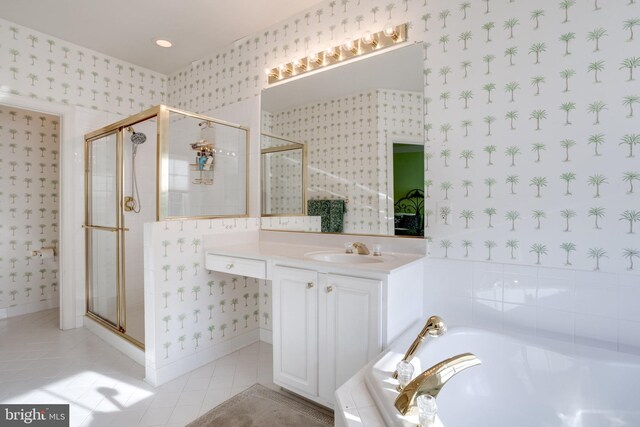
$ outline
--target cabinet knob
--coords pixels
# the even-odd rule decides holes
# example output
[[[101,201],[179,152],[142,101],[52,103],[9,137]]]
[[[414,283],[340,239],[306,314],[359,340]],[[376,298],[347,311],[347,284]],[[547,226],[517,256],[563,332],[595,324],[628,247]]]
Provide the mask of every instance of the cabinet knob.
[[[314,287],[314,283],[312,282],[308,282],[307,284],[307,288],[310,289]]]
[[[234,266],[234,264],[232,263],[230,263],[226,265],[226,269],[231,270]]]
[[[333,286],[327,286],[326,288],[326,292],[329,293],[333,291],[334,290]]]

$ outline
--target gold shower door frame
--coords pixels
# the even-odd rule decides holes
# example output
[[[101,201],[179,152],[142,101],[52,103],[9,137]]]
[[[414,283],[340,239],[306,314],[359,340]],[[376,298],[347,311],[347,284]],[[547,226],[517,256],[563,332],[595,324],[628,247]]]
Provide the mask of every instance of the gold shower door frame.
[[[109,129],[96,135],[89,134],[85,136],[85,246],[86,296],[86,315],[124,338],[143,350],[145,344],[126,334],[126,300],[125,277],[125,232],[129,230],[124,227],[123,191],[124,175],[123,143],[125,126],[114,129]],[[114,226],[106,226],[92,223],[92,196],[93,195],[91,162],[92,144],[104,138],[115,134],[115,190],[113,196],[115,197]],[[116,304],[115,321],[102,316],[93,308],[93,268],[95,262],[93,248],[93,232],[103,232],[116,233],[116,264],[115,268]]]
[[[307,144],[303,144],[299,142],[287,139],[270,133],[262,132],[261,136],[277,139],[287,142],[287,145],[268,148],[261,148],[260,166],[262,170],[262,155],[271,153],[289,151],[300,149],[302,152],[302,195],[302,206],[301,213],[297,214],[294,213],[290,214],[285,213],[269,214],[262,212],[262,205],[260,215],[262,217],[298,216],[307,216],[307,196],[308,174],[308,168],[307,164],[308,160],[308,151]],[[264,195],[265,181],[264,177],[261,177],[261,195]],[[267,171],[261,170],[261,174]]]
[[[125,232],[129,230],[124,227],[124,157],[123,153],[124,135],[126,128],[156,117],[157,146],[156,171],[156,221],[196,219],[225,218],[229,217],[238,218],[249,217],[249,129],[245,127],[206,116],[168,107],[164,105],[159,105],[84,135],[85,193],[85,293],[86,315],[143,350],[144,344],[126,334],[126,287],[124,271],[125,267]],[[245,213],[232,215],[177,217],[168,215],[169,174],[167,169],[169,157],[168,144],[169,113],[174,113],[246,131],[245,151],[246,155],[246,168]],[[92,142],[113,134],[116,134],[116,190],[115,227],[110,227],[91,223],[91,199],[92,193],[91,184],[90,151]],[[93,263],[91,234],[93,230],[117,233],[116,256],[116,322],[111,322],[93,311],[91,306],[92,296]]]

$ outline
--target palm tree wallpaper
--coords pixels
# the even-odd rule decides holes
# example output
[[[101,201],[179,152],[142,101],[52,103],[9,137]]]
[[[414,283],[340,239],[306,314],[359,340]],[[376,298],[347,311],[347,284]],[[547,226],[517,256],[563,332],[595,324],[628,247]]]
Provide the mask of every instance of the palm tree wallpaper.
[[[480,180],[490,177],[502,183],[508,175],[517,175],[520,183],[547,180],[538,198],[522,190],[513,195],[498,186],[492,188],[492,207],[498,210],[498,218],[517,204],[525,220],[512,232],[507,221],[497,220],[492,230],[477,223],[467,229],[460,220],[446,225],[432,220],[426,233],[435,241],[445,238],[453,241],[447,257],[480,260],[488,258],[480,243],[490,238],[501,243],[492,253],[492,261],[535,264],[538,259],[526,250],[543,237],[551,255],[562,255],[560,244],[568,240],[575,245],[573,268],[624,271],[630,267],[625,249],[636,249],[635,234],[626,233],[617,219],[625,210],[638,209],[637,192],[627,191],[639,169],[635,161],[640,132],[632,116],[640,95],[636,76],[640,60],[637,48],[638,2],[612,2],[595,7],[589,2],[546,1],[534,6],[523,0],[462,2],[410,0],[400,5],[380,1],[348,0],[340,7],[331,7],[328,2],[234,44],[166,77],[38,33],[4,20],[0,23],[8,65],[0,70],[0,80],[14,93],[129,115],[160,101],[200,113],[256,96],[266,86],[263,69],[312,51],[318,51],[368,30],[378,30],[388,21],[410,23],[409,40],[425,42],[425,126],[430,154],[449,152],[442,162],[433,162],[425,178],[438,188],[443,181],[452,184],[446,195],[456,218],[463,209],[481,213],[487,207]],[[477,161],[457,163],[449,161],[466,151],[469,158],[492,146],[498,148],[489,165]],[[587,214],[594,199],[608,207],[596,230]],[[565,232],[556,212],[570,208],[577,212],[571,231]],[[511,236],[506,233],[516,233],[520,243],[512,258],[510,251],[499,249]],[[609,256],[597,265],[589,255],[591,248],[605,247]],[[529,215],[533,210],[545,210],[548,218],[540,228]],[[513,167],[513,156],[498,155],[512,145],[521,151]],[[541,265],[563,267],[560,256],[548,256]],[[576,174],[569,195],[560,173]],[[552,176],[545,173],[561,161],[565,170]],[[567,139],[576,142],[569,152],[560,144]],[[464,239],[475,242],[473,249],[461,246]],[[602,19],[606,17],[621,16],[620,23]],[[616,232],[623,237],[614,241],[607,238]],[[443,256],[434,244],[432,256]],[[604,173],[614,164],[617,174]],[[431,194],[432,202],[438,202],[439,194]],[[462,189],[462,181],[475,183]],[[556,232],[574,234],[558,236]]]
[[[430,254],[440,257],[495,261],[594,270],[635,272],[634,261],[640,240],[632,228],[640,199],[633,186],[640,167],[633,150],[638,144],[638,123],[632,119],[640,88],[633,75],[638,47],[631,35],[637,19],[602,20],[606,17],[631,17],[640,12],[635,2],[616,2],[596,8],[589,2],[541,2],[534,6],[524,1],[496,2],[474,2],[462,12],[446,1],[428,2],[432,8],[452,11],[445,26],[433,26],[425,36],[428,41],[465,33],[466,46],[451,44],[446,50],[429,48],[425,69],[458,68],[459,72],[448,75],[448,83],[468,94],[496,87],[506,81],[504,93],[493,91],[490,98],[449,103],[446,108],[431,108],[425,120],[434,127],[447,123],[460,123],[449,134],[447,140],[435,134],[429,143],[432,153],[448,150],[461,153],[496,151],[490,162],[473,162],[469,165],[435,163],[426,174],[435,184],[454,181],[446,197],[454,212],[466,212],[465,218],[492,207],[496,214],[492,224],[475,221],[432,222],[427,233],[435,241],[448,240],[446,251],[433,245]],[[509,185],[493,188],[488,194],[477,181],[487,183],[487,175]],[[494,123],[487,133],[487,117],[505,117],[504,123]],[[486,57],[498,57],[499,66],[486,67]],[[500,241],[493,251],[481,242]],[[432,82],[426,89],[427,97],[434,88]],[[458,64],[467,64],[463,73]],[[462,182],[471,182],[463,191]]]
[[[44,260],[32,256],[31,251],[46,247],[58,247],[59,198],[59,118],[51,115],[0,105],[0,196],[2,217],[0,251],[0,309],[9,307],[30,306],[26,310],[31,311],[58,306],[58,284],[59,276],[58,265],[56,259]]]
[[[268,281],[229,274],[207,271],[204,266],[203,235],[217,233],[230,233],[242,231],[257,231],[260,223],[256,218],[236,219],[197,220],[158,222],[151,224],[152,261],[153,269],[150,276],[155,284],[153,302],[148,301],[146,306],[155,322],[155,341],[147,338],[147,342],[156,342],[155,354],[158,367],[192,355],[197,351],[211,349],[215,345],[258,329],[271,330],[271,287]]]
[[[166,79],[164,75],[50,36],[5,20],[0,19],[0,32],[3,41],[1,51],[3,65],[0,69],[0,82],[3,89],[15,94],[65,104],[125,115],[130,115],[161,103],[166,103]]]
[[[167,77],[167,92],[171,104],[199,112],[257,96],[266,83],[262,70],[311,51],[320,51],[367,30],[376,32],[387,22],[409,22],[409,41],[424,42],[426,164],[425,183],[447,191],[430,191],[426,202],[434,212],[438,203],[445,201],[452,212],[445,221],[429,220],[426,234],[432,241],[430,256],[487,261],[508,263],[619,272],[632,271],[629,254],[639,247],[636,237],[619,218],[626,211],[640,208],[638,191],[631,191],[640,170],[636,156],[640,130],[633,116],[640,94],[636,76],[639,62],[637,29],[640,10],[637,2],[611,2],[594,7],[592,2],[564,2],[549,0],[532,4],[523,0],[453,2],[442,0],[409,0],[400,5],[393,2],[348,0],[340,8],[321,4],[306,15],[301,14],[204,58],[197,67],[183,69]],[[495,210],[492,223],[479,220],[487,209]],[[590,210],[601,207],[607,208],[599,214],[597,228]],[[568,230],[561,210],[573,210]],[[516,210],[520,219],[513,224],[504,215]],[[461,212],[472,212],[476,219],[467,223]],[[496,247],[486,248],[485,241],[495,241]],[[564,247],[572,247],[568,263]],[[595,260],[590,254],[606,251]],[[618,22],[607,17],[621,17]]]
[[[387,164],[387,139],[393,135],[420,137],[423,133],[423,97],[421,93],[386,89],[351,94],[315,103],[301,105],[285,111],[278,111],[271,114],[263,113],[267,126],[262,126],[266,132],[293,140],[308,143],[308,189],[307,196],[309,200],[342,198],[348,200],[344,217],[344,233],[394,234],[393,225],[386,219],[394,213],[387,213],[387,200],[374,194],[387,194],[388,169]],[[292,192],[280,182],[275,196],[287,197]],[[287,168],[287,162],[282,162],[281,169]],[[291,199],[292,207],[298,201]],[[293,178],[292,182],[301,182]]]
[[[639,1],[481,0],[458,1],[442,0],[342,0],[339,6],[329,1],[236,42],[166,77],[0,19],[2,65],[0,79],[2,89],[26,96],[129,115],[158,102],[200,113],[243,101],[253,101],[267,85],[264,70],[370,32],[377,32],[388,22],[409,24],[409,42],[424,42],[424,62],[425,210],[431,257],[445,266],[456,260],[479,261],[491,283],[499,283],[492,274],[508,265],[533,267],[541,279],[565,280],[573,293],[573,278],[595,270],[605,286],[624,279],[635,286],[640,268],[640,150],[640,126],[637,119],[640,96]],[[153,223],[153,279],[159,285],[154,299],[157,361],[165,364],[252,329],[270,327],[268,284],[242,278],[204,271],[203,245],[189,246],[211,231],[258,229],[257,219]],[[24,240],[38,246],[38,239],[18,238],[18,233],[50,232],[54,208],[40,212],[40,193],[47,204],[54,190],[34,191],[54,181],[40,181],[39,149],[18,151],[19,127],[1,128],[2,158],[2,209],[10,215],[50,219],[33,225],[2,224],[3,249],[24,253]],[[1,301],[41,298],[55,292],[50,272],[17,272],[26,261],[24,256],[3,255]],[[620,328],[620,339],[637,343],[638,317],[626,336]],[[28,203],[36,202],[29,215],[13,210],[12,203]],[[599,290],[595,285],[587,290],[617,302],[617,293]],[[558,312],[573,309],[572,300],[556,307]],[[44,273],[46,288],[31,284]],[[19,175],[31,161],[29,176]],[[613,309],[606,312],[607,320],[618,315]],[[11,158],[12,148],[25,157]],[[345,160],[345,150],[334,159]],[[620,304],[625,303],[620,285]]]

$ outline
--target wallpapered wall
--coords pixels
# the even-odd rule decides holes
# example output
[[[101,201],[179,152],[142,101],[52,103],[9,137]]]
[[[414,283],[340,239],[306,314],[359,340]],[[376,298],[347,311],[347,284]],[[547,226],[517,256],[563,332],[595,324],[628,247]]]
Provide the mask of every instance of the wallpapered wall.
[[[425,79],[426,130],[429,140],[425,180],[431,197],[431,225],[427,232],[433,239],[431,256],[574,268],[624,271],[639,264],[640,248],[630,231],[640,218],[637,186],[640,168],[635,160],[640,134],[633,111],[638,102],[638,43],[637,30],[640,7],[638,2],[550,1],[539,2],[482,0],[460,2],[409,0],[398,2],[347,0],[329,1],[207,57],[197,66],[169,75],[167,90],[172,103],[195,111],[259,95],[265,85],[263,68],[340,43],[346,37],[356,37],[368,30],[378,30],[387,22],[410,22],[409,40],[426,42]],[[433,221],[440,207],[451,208],[447,223]]]
[[[79,106],[126,115],[130,115],[165,101],[165,76],[161,74],[73,44],[5,20],[0,19],[1,48],[0,89],[16,94],[67,104]]]
[[[422,134],[422,94],[388,89],[380,89],[351,94],[293,108],[285,111],[272,112],[267,132],[292,140],[304,142],[308,144],[308,175],[307,196],[309,200],[320,199],[348,199],[344,222],[344,232],[351,233],[393,234],[393,228],[389,229],[387,198],[389,172],[387,161],[388,138],[394,135],[418,136]]]
[[[533,4],[526,2],[472,2],[469,8],[442,1],[432,2],[427,70],[431,106],[428,121],[430,129],[429,168],[426,177],[432,198],[442,206],[451,208],[449,226],[442,221],[432,222],[436,247],[430,251],[438,256],[610,271],[639,270],[640,242],[633,227],[640,218],[640,196],[634,186],[640,178],[640,166],[633,151],[640,143],[640,126],[632,108],[640,101],[640,87],[632,72],[640,65],[638,40],[633,37],[632,28],[639,25],[640,9],[634,2],[552,1]]]
[[[58,306],[58,267],[55,259],[43,260],[31,256],[31,251],[45,247],[58,246],[59,138],[59,119],[55,116],[0,105],[0,182],[2,188],[0,192],[0,213],[2,218],[0,229],[0,309],[8,308],[19,313],[19,307],[30,306],[30,312],[35,307],[42,309]]]
[[[145,321],[154,325],[155,333],[153,337],[146,337],[147,343],[155,346],[155,367],[161,367],[203,351],[211,350],[215,345],[255,330],[259,328],[271,330],[271,315],[270,286],[263,280],[215,272],[208,272],[205,268],[204,235],[258,230],[259,219],[233,219],[175,221],[148,223],[145,232],[146,259],[145,268],[145,305]],[[150,288],[154,294],[154,299],[148,298]]]

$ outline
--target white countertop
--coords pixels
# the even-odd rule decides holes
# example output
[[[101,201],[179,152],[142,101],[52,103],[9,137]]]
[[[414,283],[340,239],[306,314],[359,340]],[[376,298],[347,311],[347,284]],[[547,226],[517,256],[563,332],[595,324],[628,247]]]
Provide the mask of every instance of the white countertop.
[[[256,242],[233,245],[209,247],[204,253],[219,255],[288,263],[311,265],[320,270],[358,271],[372,273],[389,274],[408,265],[423,259],[424,255],[388,252],[383,252],[382,257],[375,257],[383,262],[363,263],[342,263],[313,260],[305,255],[314,252],[344,253],[344,249],[337,247],[329,247],[310,245],[288,244],[256,241]],[[371,257],[373,255],[359,255],[355,253],[349,256],[358,257],[366,256]]]

